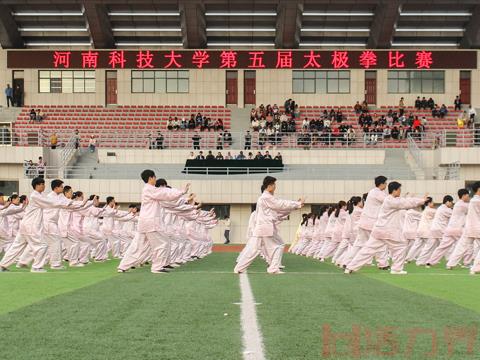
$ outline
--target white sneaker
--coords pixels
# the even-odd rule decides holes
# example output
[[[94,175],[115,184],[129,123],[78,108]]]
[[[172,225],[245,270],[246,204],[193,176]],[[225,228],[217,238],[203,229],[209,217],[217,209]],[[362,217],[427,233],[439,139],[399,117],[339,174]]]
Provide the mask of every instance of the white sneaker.
[[[71,264],[68,266],[73,267],[85,267],[85,264],[81,263],[77,263],[75,264]]]
[[[63,266],[61,265],[59,266],[51,266],[50,269],[53,270],[63,270],[67,269]]]
[[[170,264],[171,267],[176,268],[180,267],[180,265],[175,263],[171,263],[173,264]]]
[[[281,269],[285,269],[285,267],[286,266],[282,265],[278,267]]]
[[[17,263],[16,266],[16,268],[20,269],[23,268],[28,268],[28,265],[19,263]]]
[[[39,269],[33,268],[30,271],[30,272],[35,273],[45,273],[48,271],[42,268],[37,268]]]
[[[395,275],[407,275],[407,271],[402,270],[400,271],[396,271],[392,270],[391,269],[390,274]]]
[[[353,274],[353,271],[346,268],[344,271],[344,274],[349,274],[347,275]]]

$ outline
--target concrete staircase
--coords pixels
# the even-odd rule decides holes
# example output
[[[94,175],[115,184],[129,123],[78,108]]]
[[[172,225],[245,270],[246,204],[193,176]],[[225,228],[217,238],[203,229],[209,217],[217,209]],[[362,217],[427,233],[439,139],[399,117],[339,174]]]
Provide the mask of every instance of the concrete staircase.
[[[243,133],[250,128],[250,108],[231,108],[231,128],[233,139],[232,149],[241,149],[241,146],[243,139],[241,138]]]
[[[405,153],[409,151],[405,149],[385,149],[385,159],[384,166],[389,169],[394,177],[397,171],[399,175],[401,174],[402,176],[397,178],[408,179],[416,179],[417,175],[409,165],[405,158]]]
[[[22,109],[21,107],[9,107],[11,108],[4,107],[0,107],[0,123],[11,123],[15,122],[19,114],[21,113]]]

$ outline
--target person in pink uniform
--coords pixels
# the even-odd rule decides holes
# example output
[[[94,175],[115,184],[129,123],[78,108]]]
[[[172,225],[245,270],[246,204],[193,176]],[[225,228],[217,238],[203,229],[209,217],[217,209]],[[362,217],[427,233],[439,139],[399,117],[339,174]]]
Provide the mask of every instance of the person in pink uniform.
[[[391,274],[396,275],[405,275],[407,272],[403,270],[405,260],[407,244],[401,235],[402,226],[403,226],[402,220],[404,217],[402,210],[406,210],[417,207],[425,202],[426,198],[401,198],[401,184],[395,181],[388,184],[388,195],[385,199],[379,213],[369,239],[365,245],[349,264],[345,270],[346,275],[359,270],[363,266],[368,263],[373,256],[386,246],[391,254],[392,260]]]
[[[32,181],[32,185],[33,191],[29,198],[29,202],[25,210],[25,214],[20,224],[19,232],[16,237],[13,243],[8,250],[0,263],[0,271],[8,271],[8,267],[14,263],[20,254],[29,246],[32,250],[34,258],[31,271],[40,273],[47,272],[44,268],[47,260],[48,245],[43,235],[44,226],[43,223],[43,214],[45,209],[58,207],[63,208],[70,206],[72,202],[66,204],[55,199],[47,198],[43,193],[45,189],[45,179],[36,177]]]
[[[8,248],[14,240],[17,234],[19,229],[19,225],[23,217],[25,207],[28,201],[25,195],[19,196],[16,194],[12,194],[10,198],[11,202],[10,207],[12,207],[12,210],[19,210],[19,212],[16,212],[7,216],[8,226],[7,242],[3,246],[4,251],[8,250]],[[0,242],[0,254],[2,251],[1,239]]]
[[[299,239],[297,243],[292,249],[292,253],[297,254],[295,255],[300,255],[302,251],[306,244],[307,239],[306,239],[305,235],[307,231],[308,219],[308,214],[304,213],[306,214],[302,214],[302,220],[300,224],[300,228]]]
[[[357,196],[353,196],[347,204],[347,208],[348,216],[343,230],[342,237],[342,242],[339,246],[335,255],[334,256],[334,261],[338,267],[342,267],[344,264],[344,259],[353,245],[357,235],[358,231],[358,223],[363,209],[363,205],[362,198]]]
[[[473,241],[480,242],[480,182],[477,182],[472,185],[472,188],[474,195],[470,202],[466,221],[465,228],[463,236],[468,239],[470,239],[466,241]],[[472,267],[469,274],[474,275],[480,273],[480,252],[478,252],[476,256]]]
[[[438,208],[435,214],[430,230],[430,237],[422,249],[419,256],[417,257],[416,264],[418,266],[425,266],[430,258],[433,252],[438,246],[443,236],[449,221],[452,214],[453,203],[453,199],[450,195],[446,195],[443,199],[442,205]]]
[[[280,268],[284,247],[284,243],[278,232],[278,219],[287,215],[294,210],[302,208],[304,204],[304,200],[302,198],[297,201],[280,200],[274,197],[276,186],[276,178],[269,176],[264,178],[261,190],[262,194],[259,198],[256,206],[257,216],[253,234],[257,239],[257,245],[252,252],[243,256],[234,268],[234,273],[243,273],[253,261],[260,253],[260,246],[265,246],[266,252],[269,254],[271,261],[267,271],[270,274],[283,274]]]
[[[325,217],[326,221],[322,222],[322,218],[323,214],[327,211],[327,207],[322,207],[319,212],[319,213],[314,215],[315,217],[315,221],[313,230],[312,241],[312,245],[307,253],[307,257],[314,257],[321,246],[323,242],[323,234],[328,218]]]
[[[86,214],[83,226],[84,231],[84,235],[89,238],[92,244],[94,244],[93,249],[92,256],[95,262],[104,262],[108,260],[108,243],[107,239],[104,235],[100,230],[100,223],[99,219],[103,214],[105,210],[105,207],[99,208],[99,196],[92,195],[88,200],[93,201],[93,206],[89,208]]]
[[[410,249],[414,244],[417,237],[417,229],[421,218],[422,212],[418,209],[413,208],[406,211],[402,231],[402,235],[407,244],[406,252],[408,253]]]
[[[363,210],[358,223],[358,233],[354,243],[344,260],[344,265],[348,265],[349,263],[366,243],[368,240],[377,218],[384,200],[388,196],[385,192],[387,185],[387,178],[384,176],[378,176],[374,179],[375,187],[369,191],[365,200]],[[380,269],[385,270],[389,269],[387,253],[385,246],[384,248],[380,249],[378,254],[374,254],[377,260],[377,267]]]
[[[468,211],[468,204],[470,200],[468,189],[459,189],[458,194],[459,199],[455,204],[449,221],[439,245],[432,254],[427,262],[427,266],[433,266],[439,263],[443,257],[447,255],[450,249],[457,243],[461,236],[464,228],[466,216]]]
[[[313,258],[319,260],[320,258],[321,251],[325,242],[325,233],[328,223],[330,214],[335,209],[331,207],[326,207],[323,212],[319,213],[321,214],[320,216],[318,228],[314,233],[314,238],[317,243],[314,252]]]
[[[475,182],[472,187],[473,196],[468,205],[468,210],[465,221],[465,224],[461,238],[457,243],[452,254],[451,254],[447,263],[447,269],[452,269],[464,258],[465,254],[473,253],[474,242],[480,238],[480,182]],[[471,274],[479,273],[478,256],[477,256],[471,269]]]
[[[332,208],[332,212],[329,215],[327,223],[324,234],[324,242],[321,249],[319,253],[319,258],[320,262],[324,262],[326,258],[332,256],[338,245],[333,239],[333,233],[337,219],[335,215],[337,208],[336,206]]]
[[[14,194],[7,203],[3,201],[3,194],[0,196],[1,202],[0,206],[4,206],[0,210],[0,253],[7,250],[11,244],[13,240],[13,231],[12,222],[9,220],[12,218],[21,216],[25,208],[27,202],[22,206],[18,205],[20,200],[17,194],[14,200],[13,198]]]
[[[189,191],[189,183],[183,191],[171,188],[163,187],[156,187],[156,174],[151,170],[145,170],[141,173],[141,177],[145,184],[141,196],[141,209],[138,221],[138,232],[144,235],[150,245],[152,256],[152,261],[151,272],[156,274],[169,273],[164,269],[168,264],[170,250],[169,241],[162,232],[161,221],[158,217],[159,209],[161,201],[176,201]],[[119,266],[118,272],[124,272],[128,270]]]
[[[421,218],[417,230],[417,238],[407,254],[406,261],[408,262],[416,260],[424,246],[428,240],[430,236],[430,230],[433,219],[435,215],[436,210],[435,205],[432,198],[428,197],[425,203]]]
[[[335,218],[330,243],[322,251],[321,257],[320,261],[324,260],[328,258],[332,257],[332,262],[334,262],[334,256],[340,245],[342,241],[342,237],[344,228],[348,217],[347,208],[347,203],[342,200],[337,205],[335,212],[333,213]]]
[[[306,256],[307,253],[312,243],[313,234],[314,226],[314,215],[315,214],[311,213],[307,215],[307,216],[305,231],[303,235],[304,237],[304,243],[302,248],[299,252],[299,255]]]

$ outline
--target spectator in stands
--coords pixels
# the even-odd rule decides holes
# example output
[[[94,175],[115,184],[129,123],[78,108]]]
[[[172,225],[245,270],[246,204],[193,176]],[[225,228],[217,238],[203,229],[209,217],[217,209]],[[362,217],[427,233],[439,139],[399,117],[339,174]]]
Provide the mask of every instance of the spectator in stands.
[[[217,160],[224,160],[224,158],[221,152],[218,152],[217,156],[214,158]]]
[[[161,132],[159,131],[156,136],[155,141],[154,148],[157,149],[163,149],[163,146],[164,138]]]
[[[268,152],[267,150],[263,158],[265,160],[272,160],[272,156],[269,154],[269,150]]]
[[[222,130],[223,132],[224,128],[223,121],[221,119],[217,119],[214,124],[214,129],[215,131],[219,131]]]
[[[23,106],[23,90],[20,85],[17,85],[14,90],[14,98],[16,106],[19,107]]]
[[[366,100],[365,99],[362,103],[362,111],[366,111],[364,112],[368,111],[368,104]]]
[[[274,116],[278,114],[279,112],[279,108],[277,104],[274,104],[272,108],[272,115]]]
[[[172,118],[173,117],[169,117],[168,121],[167,122],[167,128],[170,132],[171,131],[174,129],[174,122]]]
[[[193,160],[197,157],[195,157],[194,152],[190,152],[190,153],[187,159],[189,160]]]
[[[227,155],[223,158],[226,160],[232,160],[233,158],[233,157],[230,152],[227,152]]]
[[[215,156],[213,155],[212,151],[208,151],[208,153],[205,159],[208,160],[215,160]]]
[[[434,100],[430,97],[427,101],[427,108],[430,108],[428,109],[433,110],[435,106],[435,104]]]
[[[50,136],[50,142],[51,148],[52,150],[56,149],[58,142],[58,138],[55,132]]]
[[[196,158],[196,160],[205,160],[205,157],[202,151],[200,151]]]
[[[203,118],[200,112],[198,113],[197,114],[195,118],[196,127],[201,127],[203,122]]]
[[[351,144],[355,142],[356,140],[356,134],[355,129],[351,126],[349,126],[349,127],[346,134],[347,136],[347,144]]]
[[[467,114],[465,110],[457,119],[457,125],[458,129],[464,129],[467,121]]]
[[[295,106],[291,114],[292,114],[292,118],[296,119],[300,118],[301,113],[298,105],[295,105]]]
[[[250,112],[250,120],[251,122],[257,118],[257,112],[255,108],[252,108]]]
[[[399,129],[395,126],[394,126],[391,131],[391,137],[396,140],[400,139],[399,138]]]
[[[385,140],[389,140],[391,137],[391,131],[390,127],[386,126],[383,131],[383,137]]]
[[[469,116],[469,120],[468,125],[469,127],[474,124],[476,115],[476,110],[470,104],[469,107],[469,113],[468,111]]]
[[[305,118],[302,123],[302,130],[309,130],[310,126],[310,120],[309,122],[308,118]]]
[[[29,113],[30,119],[31,121],[35,121],[36,119],[36,114],[35,109],[32,108]]]
[[[79,131],[77,128],[74,133],[75,141],[75,149],[78,149],[80,146],[80,138]]]
[[[282,156],[280,152],[278,152],[274,159],[275,160],[283,161]]]
[[[415,116],[414,120],[412,124],[412,127],[414,130],[420,127],[421,126],[421,122],[419,118],[417,117],[419,116]]]
[[[260,127],[260,124],[258,120],[256,119],[254,119],[251,123],[252,130],[254,131],[258,131]]]
[[[405,107],[404,103],[404,99],[402,96],[401,99],[400,98],[398,109],[399,107],[399,116],[402,116],[404,112]]]
[[[36,116],[36,120],[40,122],[44,120],[45,116],[45,114],[40,110],[42,109],[37,109]]]
[[[454,101],[455,112],[456,111],[461,110],[462,104],[462,103],[461,99],[459,95],[457,95]]]
[[[354,106],[354,110],[357,115],[361,114],[362,110],[362,106],[359,102],[358,100]]]
[[[251,149],[251,145],[252,137],[250,133],[250,131],[247,131],[244,138],[245,142],[244,150],[249,150]]]
[[[188,124],[185,118],[183,117],[181,121],[180,122],[180,129],[184,130],[187,129]]]
[[[36,177],[37,173],[36,168],[36,166],[31,159],[25,165],[25,169],[27,177],[30,178]]]
[[[36,164],[37,174],[38,172],[38,177],[42,178],[46,177],[45,176],[46,163],[44,162],[42,157],[39,157],[38,159],[38,163]]]
[[[440,113],[439,109],[437,105],[436,104],[432,110],[432,116],[433,118],[440,117]]]
[[[95,151],[97,142],[95,137],[92,135],[91,134],[89,141],[89,149],[90,153],[94,153]]]
[[[7,84],[7,86],[5,90],[6,99],[7,103],[7,107],[10,107],[10,103],[13,107],[14,106],[13,95],[13,88],[10,87],[10,84]]]
[[[175,117],[173,123],[173,129],[175,130],[179,130],[180,128],[180,122],[177,117]]]
[[[223,141],[225,145],[231,146],[233,141],[232,139],[232,135],[227,129],[223,134]]]
[[[199,132],[195,132],[194,136],[192,137],[193,147],[194,150],[200,150],[200,144],[201,138],[198,133]]]
[[[258,152],[257,153],[255,157],[254,160],[263,160],[264,158],[260,151]]]
[[[442,104],[442,105],[439,111],[440,117],[440,118],[444,118],[448,113],[448,109],[445,104]]]
[[[284,104],[285,113],[288,114],[292,113],[291,112],[291,107],[292,99],[287,99]]]
[[[421,107],[424,111],[427,107],[427,101],[425,97],[422,97],[421,103]]]
[[[188,122],[188,129],[195,129],[196,125],[195,121],[194,114],[191,114],[191,117],[189,121]]]
[[[218,133],[216,141],[216,149],[219,150],[223,150],[223,135],[220,131],[220,133]]]
[[[414,105],[417,110],[420,110],[422,107],[422,102],[420,98],[420,97],[419,95],[415,101],[415,105]]]
[[[245,156],[243,152],[244,151],[240,151],[238,155],[236,156],[236,160],[245,160]]]

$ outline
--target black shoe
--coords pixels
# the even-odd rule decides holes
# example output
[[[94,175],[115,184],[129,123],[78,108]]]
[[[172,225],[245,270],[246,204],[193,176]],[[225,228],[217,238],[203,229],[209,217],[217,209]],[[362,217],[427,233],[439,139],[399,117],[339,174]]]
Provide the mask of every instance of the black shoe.
[[[171,272],[165,269],[161,269],[160,272],[167,273]]]
[[[345,269],[346,269],[346,265],[343,265],[342,268]]]
[[[163,268],[168,269],[173,269],[175,268],[170,265],[168,265]]]
[[[386,266],[384,267],[378,267],[379,270],[384,270],[385,271],[390,270],[390,266]]]
[[[224,242],[224,244],[229,244],[230,242],[231,241],[228,241]]]
[[[0,272],[9,272],[10,270],[9,269],[4,267],[0,267]]]

